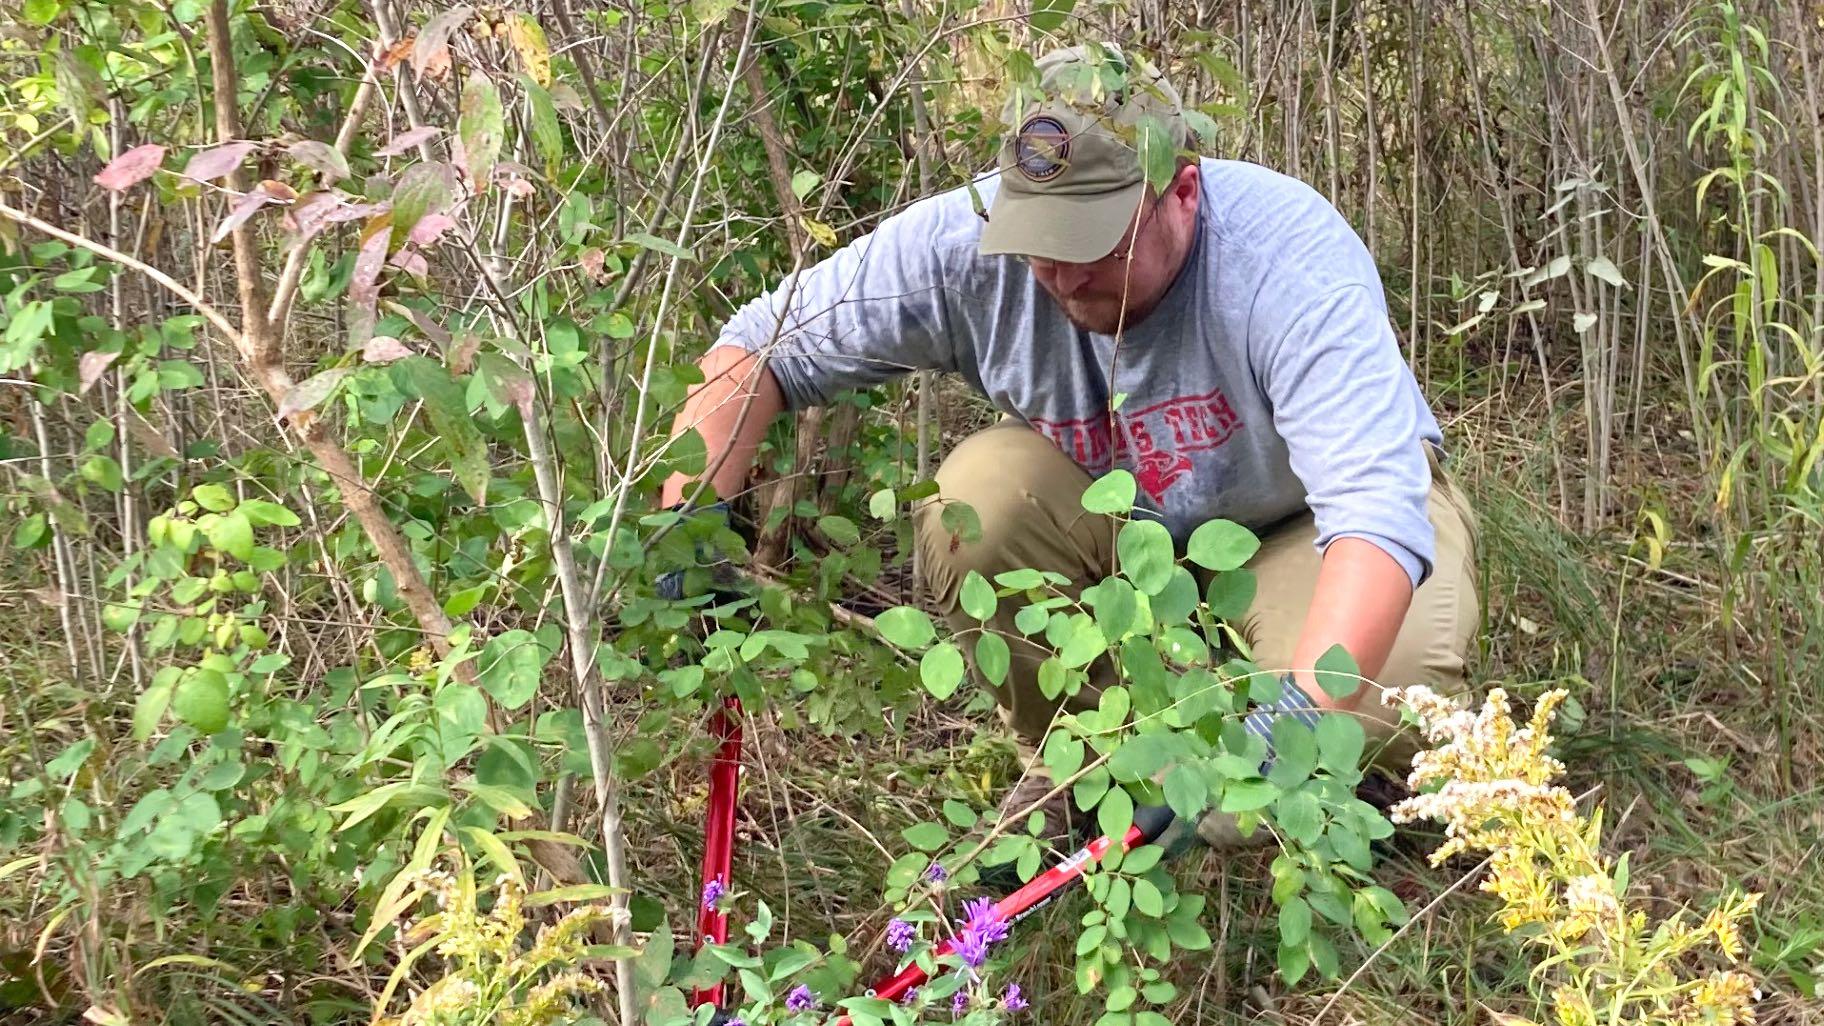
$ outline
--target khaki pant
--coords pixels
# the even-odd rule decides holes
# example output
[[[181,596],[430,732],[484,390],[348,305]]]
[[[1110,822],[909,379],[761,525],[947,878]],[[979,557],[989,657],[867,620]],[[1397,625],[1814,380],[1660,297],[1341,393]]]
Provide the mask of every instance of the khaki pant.
[[[1030,568],[1059,572],[1083,588],[1107,575],[1114,564],[1112,518],[1083,511],[1079,500],[1092,478],[1045,437],[1011,419],[969,436],[950,454],[936,473],[939,494],[921,504],[915,514],[917,540],[932,592],[954,630],[974,629],[979,623],[958,608],[959,590],[970,569],[989,579],[1009,569]],[[1467,653],[1481,617],[1475,570],[1476,527],[1471,509],[1434,458],[1429,510],[1436,534],[1434,570],[1416,592],[1379,680],[1393,686],[1424,684],[1449,695],[1464,690]],[[1256,574],[1257,592],[1242,628],[1257,665],[1268,671],[1289,668],[1321,566],[1313,518],[1307,511],[1268,531],[1247,567]],[[1090,667],[1090,682],[1073,696],[1048,700],[1037,685],[1038,666],[1051,652],[1027,639],[1013,624],[1020,603],[1003,601],[987,626],[1005,637],[1013,659],[1005,682],[994,689],[1004,722],[1018,735],[1026,755],[1042,741],[1060,707],[1071,712],[1096,708],[1100,688],[1116,678],[1106,657]],[[1399,730],[1399,711],[1382,704],[1378,688],[1371,686],[1358,708],[1377,765],[1402,774],[1416,748],[1409,731]],[[943,504],[965,502],[979,514],[981,539],[959,542],[939,523]],[[1222,830],[1206,821],[1206,840]]]

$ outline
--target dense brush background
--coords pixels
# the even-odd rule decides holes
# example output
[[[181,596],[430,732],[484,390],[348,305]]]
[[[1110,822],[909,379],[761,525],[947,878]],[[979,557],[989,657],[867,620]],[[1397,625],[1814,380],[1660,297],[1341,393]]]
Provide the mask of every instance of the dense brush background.
[[[1762,1022],[1824,1021],[1816,979],[1824,970],[1824,261],[1824,22],[1814,4],[1608,0],[1080,1],[520,0],[550,53],[547,99],[534,104],[514,45],[457,34],[454,75],[415,77],[409,59],[368,77],[370,62],[444,10],[407,0],[286,0],[229,7],[242,137],[335,140],[358,90],[372,92],[347,137],[351,193],[387,167],[377,150],[414,122],[456,128],[460,79],[473,69],[501,84],[509,157],[532,188],[477,196],[419,275],[388,272],[378,333],[461,366],[463,336],[539,368],[540,417],[528,433],[498,396],[485,409],[486,501],[452,484],[436,426],[384,386],[322,408],[325,443],[349,451],[415,555],[436,602],[492,632],[529,629],[554,650],[566,617],[532,466],[542,459],[561,476],[585,579],[596,571],[590,531],[636,525],[667,465],[657,448],[694,359],[736,304],[920,195],[957,185],[992,161],[1009,54],[1056,39],[1114,39],[1154,56],[1215,128],[1204,152],[1255,161],[1307,180],[1340,207],[1378,257],[1397,330],[1481,516],[1486,612],[1474,677],[1524,696],[1569,687],[1560,748],[1578,794],[1597,788],[1614,849],[1632,852],[1634,896],[1655,914],[1704,904],[1728,883],[1764,892],[1749,957],[1765,980]],[[0,1021],[67,1022],[94,1006],[133,1022],[363,1022],[400,949],[393,941],[352,956],[383,882],[411,851],[415,805],[348,824],[350,801],[413,775],[409,753],[359,763],[360,738],[390,715],[421,628],[301,437],[282,428],[247,359],[142,272],[65,276],[90,262],[13,220],[0,220],[0,503]],[[936,819],[945,798],[990,808],[1018,767],[981,694],[931,702],[905,670],[849,633],[750,710],[738,888],[766,899],[791,937],[869,939],[886,917],[879,886],[907,824]],[[210,242],[229,200],[168,175],[120,193],[92,181],[111,157],[145,141],[169,147],[168,169],[220,138],[205,3],[26,0],[0,34],[0,202],[156,266],[236,320],[244,312],[229,242]],[[1265,852],[1187,860],[1179,886],[1207,892],[1212,950],[1175,963],[1174,1023],[1275,1022],[1323,1022],[1483,1023],[1494,1010],[1529,1014],[1528,969],[1472,885],[1430,904],[1469,867],[1427,868],[1422,833],[1390,849],[1381,876],[1419,918],[1351,982],[1278,979]],[[264,689],[240,759],[262,772],[212,775],[217,814],[130,874],[119,867],[149,827],[128,814],[155,789],[202,786],[184,773],[209,745],[174,721],[135,733],[134,710],[162,667],[194,662],[194,650],[148,644],[153,615],[110,616],[156,516],[208,481],[287,505],[302,520],[260,539],[287,556],[264,580],[260,622],[290,663]],[[992,413],[953,381],[910,378],[777,428],[744,509],[760,559],[808,598],[796,630],[851,629],[827,602],[862,616],[911,597],[904,525],[868,515],[875,491],[909,484]],[[600,680],[640,932],[666,911],[681,932],[690,919],[705,779],[704,708],[623,667]],[[544,661],[533,703],[490,711],[489,730],[521,738],[531,772],[514,778],[484,746],[449,769],[449,780],[509,780],[537,814],[594,839],[600,824],[568,655]],[[296,381],[351,358],[349,282],[360,239],[341,225],[307,258],[280,361]],[[1048,1024],[1094,1022],[1102,1005],[1072,988],[1069,904],[1021,934],[1015,968]],[[280,275],[287,237],[272,210],[249,222],[267,295]],[[467,824],[507,829],[513,806],[456,790]],[[323,736],[322,774],[279,752],[276,739]],[[298,180],[297,165],[269,151],[251,179]],[[448,343],[401,314],[404,305],[457,332]],[[81,356],[134,346],[110,366]],[[1370,954],[1343,950],[1344,977]]]

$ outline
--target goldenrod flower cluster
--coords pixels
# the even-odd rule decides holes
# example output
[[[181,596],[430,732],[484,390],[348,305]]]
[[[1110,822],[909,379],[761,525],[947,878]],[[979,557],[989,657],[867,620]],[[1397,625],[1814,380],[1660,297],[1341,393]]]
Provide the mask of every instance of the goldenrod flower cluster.
[[[430,869],[414,875],[411,886],[434,901],[438,910],[401,932],[408,946],[433,945],[431,951],[443,960],[443,975],[416,995],[402,1016],[380,1020],[379,1026],[545,1026],[573,1021],[579,1013],[578,999],[604,991],[604,983],[577,970],[585,957],[592,927],[611,918],[609,906],[583,905],[538,928],[535,936],[527,938],[526,891],[515,877],[501,876],[492,883],[492,906],[484,914],[473,873]]]
[[[1505,691],[1496,688],[1476,711],[1423,687],[1388,689],[1385,702],[1408,710],[1434,748],[1415,757],[1409,783],[1417,794],[1392,809],[1394,822],[1432,819],[1444,824],[1446,840],[1430,857],[1435,865],[1463,852],[1488,852],[1490,871],[1480,886],[1502,902],[1496,917],[1506,931],[1519,933],[1527,944],[1545,948],[1541,974],[1550,982],[1549,1005],[1557,1026],[1731,1026],[1754,1023],[1754,979],[1735,968],[1743,953],[1740,924],[1756,907],[1760,895],[1730,892],[1696,925],[1680,914],[1650,930],[1645,913],[1627,908],[1627,867],[1601,855],[1601,810],[1580,815],[1570,793],[1556,783],[1565,767],[1549,755],[1551,717],[1568,693],[1558,689],[1541,697],[1526,727],[1516,725]],[[1705,953],[1724,965],[1702,974],[1693,964]]]

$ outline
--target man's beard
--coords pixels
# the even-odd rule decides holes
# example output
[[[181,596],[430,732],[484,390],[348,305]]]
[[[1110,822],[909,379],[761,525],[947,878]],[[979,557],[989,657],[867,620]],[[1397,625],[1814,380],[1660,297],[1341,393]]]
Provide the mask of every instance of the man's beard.
[[[1067,319],[1079,329],[1096,334],[1113,335],[1120,329],[1133,327],[1150,312],[1150,308],[1139,308],[1133,305],[1132,299],[1125,303],[1118,297],[1096,296],[1082,302],[1065,299],[1056,299]]]

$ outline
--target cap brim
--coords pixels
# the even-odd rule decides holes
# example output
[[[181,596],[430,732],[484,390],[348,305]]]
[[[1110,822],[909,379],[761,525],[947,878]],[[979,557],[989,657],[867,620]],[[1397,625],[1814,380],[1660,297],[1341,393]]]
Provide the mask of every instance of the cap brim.
[[[1083,195],[1016,191],[1002,185],[994,198],[979,243],[979,252],[985,255],[1021,255],[1073,263],[1090,263],[1110,254],[1136,216],[1146,185],[1143,179],[1110,192]]]

